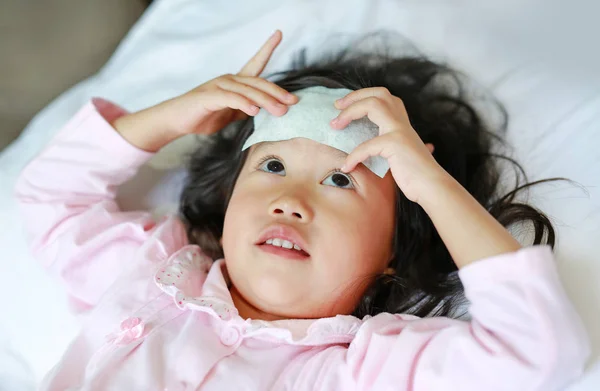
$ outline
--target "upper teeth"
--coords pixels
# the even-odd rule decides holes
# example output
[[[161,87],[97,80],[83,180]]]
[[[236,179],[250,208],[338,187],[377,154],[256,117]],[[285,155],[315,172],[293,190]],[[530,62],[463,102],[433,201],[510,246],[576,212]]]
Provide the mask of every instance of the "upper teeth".
[[[293,248],[296,250],[302,251],[302,249],[297,245],[289,241],[278,238],[271,238],[266,241],[266,244],[269,244],[274,246],[281,247],[288,249],[292,249]]]

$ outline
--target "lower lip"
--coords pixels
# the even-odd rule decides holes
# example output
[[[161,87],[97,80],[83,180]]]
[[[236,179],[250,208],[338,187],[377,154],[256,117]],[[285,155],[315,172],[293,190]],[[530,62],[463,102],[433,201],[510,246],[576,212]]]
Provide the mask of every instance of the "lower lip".
[[[258,246],[262,251],[282,257],[289,259],[305,261],[309,259],[309,257],[300,252],[296,250],[292,250],[265,244]]]

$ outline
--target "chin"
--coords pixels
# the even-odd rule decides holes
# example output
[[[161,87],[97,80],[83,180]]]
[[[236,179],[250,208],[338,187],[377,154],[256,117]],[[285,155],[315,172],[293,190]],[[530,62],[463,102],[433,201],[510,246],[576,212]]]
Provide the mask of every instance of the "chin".
[[[254,284],[253,284],[252,288],[254,295],[260,303],[269,303],[270,306],[286,306],[293,305],[300,295],[294,294],[293,289],[289,284],[287,285],[278,281],[274,281],[270,279],[262,279]]]
[[[298,292],[292,288],[294,288],[292,284],[288,284],[282,283],[282,281],[269,278],[263,278],[251,284],[252,295],[256,302],[261,304],[261,307],[267,307],[270,309],[277,309],[284,310],[292,308],[298,308],[298,306],[306,303],[307,292]]]

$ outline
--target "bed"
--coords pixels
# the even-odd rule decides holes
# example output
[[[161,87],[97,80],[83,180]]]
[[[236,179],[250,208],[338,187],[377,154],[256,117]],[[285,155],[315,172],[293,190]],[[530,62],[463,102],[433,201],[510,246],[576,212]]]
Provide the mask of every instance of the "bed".
[[[537,1],[415,0],[347,0],[261,1],[155,0],[122,42],[108,63],[97,73],[62,94],[33,118],[19,139],[0,154],[0,264],[0,390],[31,390],[52,366],[78,330],[78,319],[70,314],[60,286],[50,279],[28,254],[11,191],[20,170],[88,99],[99,95],[134,111],[184,92],[220,74],[236,71],[277,27],[284,32],[284,40],[265,72],[287,68],[291,56],[304,46],[315,56],[333,34],[357,35],[380,29],[395,30],[417,45],[424,53],[462,69],[506,104],[510,117],[508,138],[514,149],[514,155],[525,167],[531,179],[563,176],[580,184],[556,183],[533,188],[529,200],[549,214],[558,229],[557,262],[565,288],[582,316],[592,339],[593,354],[583,378],[568,391],[600,390],[600,265],[595,246],[600,237],[600,79],[595,70],[600,68],[600,52],[594,49],[593,37],[600,33],[593,16],[600,14],[599,5],[570,2],[568,11],[553,3]],[[120,202],[125,209],[144,208],[161,211],[174,208],[183,173],[180,165],[181,145],[174,144],[153,158],[134,180],[120,191]]]

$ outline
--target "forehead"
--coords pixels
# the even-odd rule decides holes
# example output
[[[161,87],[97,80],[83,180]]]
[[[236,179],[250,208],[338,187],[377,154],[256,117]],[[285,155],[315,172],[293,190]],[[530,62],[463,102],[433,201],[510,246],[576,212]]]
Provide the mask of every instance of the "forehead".
[[[289,140],[269,142],[262,142],[255,144],[250,148],[250,152],[252,155],[264,153],[277,150],[294,150],[301,153],[326,155],[336,160],[345,160],[348,154],[340,150],[310,139],[298,137]]]
[[[321,156],[325,155],[336,160],[345,160],[348,154],[340,150],[310,139],[298,137],[289,140],[269,142],[263,142],[256,144],[251,147],[251,154],[260,154],[274,151],[287,150],[294,151],[295,153],[308,154],[312,155],[317,154]]]

